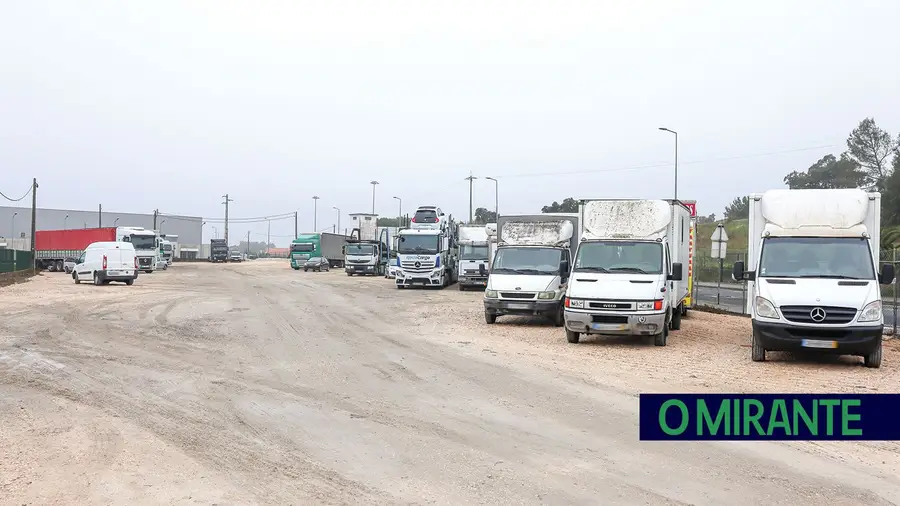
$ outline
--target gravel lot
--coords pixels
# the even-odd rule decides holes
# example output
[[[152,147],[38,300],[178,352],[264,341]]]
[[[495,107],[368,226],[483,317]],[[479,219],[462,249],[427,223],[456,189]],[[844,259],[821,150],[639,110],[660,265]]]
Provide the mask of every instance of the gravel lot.
[[[501,317],[496,325],[484,325],[479,292],[398,290],[385,278],[346,277],[342,272],[296,273],[283,262],[261,260],[229,265],[177,264],[168,271],[141,276],[133,287],[76,285],[66,275],[47,273],[26,283],[0,288],[0,449],[0,502],[12,504],[514,504],[743,504],[889,504],[900,496],[900,443],[642,443],[637,440],[637,392],[896,392],[900,383],[900,346],[889,340],[881,370],[864,369],[859,359],[823,359],[772,354],[769,363],[749,361],[749,319],[692,312],[664,349],[630,339],[604,338],[568,345],[562,330],[535,319]]]

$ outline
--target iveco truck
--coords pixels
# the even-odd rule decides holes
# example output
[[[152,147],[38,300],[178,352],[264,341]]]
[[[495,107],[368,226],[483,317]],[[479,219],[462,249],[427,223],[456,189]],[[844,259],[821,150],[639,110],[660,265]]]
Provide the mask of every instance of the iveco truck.
[[[410,223],[410,228],[398,230],[397,263],[395,274],[395,283],[398,289],[413,286],[445,287],[457,281],[457,266],[458,246],[456,242],[456,224],[451,217],[446,217],[439,208],[432,206],[423,206],[418,208]]]
[[[752,318],[751,357],[752,361],[765,361],[767,352],[809,349],[862,357],[866,367],[879,368],[882,361],[883,314],[879,283],[890,284],[894,278],[894,265],[884,263],[879,270],[880,214],[881,195],[858,189],[805,189],[801,190],[774,190],[750,196],[748,263],[734,263],[733,278],[748,281],[747,311]]]
[[[484,288],[487,284],[487,280],[490,261],[490,246],[488,234],[485,225],[459,225],[457,231],[459,249],[458,270],[458,287],[460,291],[473,287]]]
[[[389,236],[386,229],[379,230],[377,226],[377,215],[366,213],[349,214],[354,226],[343,248],[344,260],[344,268],[347,276],[360,275],[382,275],[386,274],[389,255]]]
[[[566,294],[564,314],[567,340],[571,343],[578,343],[582,334],[653,336],[655,346],[666,346],[669,329],[679,330],[689,285],[683,278],[683,264],[689,257],[690,210],[679,201],[662,200],[610,199],[581,200],[580,211],[581,237]]]
[[[578,215],[574,213],[558,213],[554,214],[503,216],[498,221],[498,247],[492,263],[484,296],[484,315],[486,323],[493,324],[499,315],[538,315],[550,318],[558,327],[564,324],[562,301],[569,278],[569,271],[574,251],[578,241]]]

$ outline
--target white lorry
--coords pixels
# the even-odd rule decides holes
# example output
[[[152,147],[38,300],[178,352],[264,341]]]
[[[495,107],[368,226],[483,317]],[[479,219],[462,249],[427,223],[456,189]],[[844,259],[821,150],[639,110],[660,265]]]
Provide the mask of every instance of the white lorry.
[[[498,247],[492,263],[484,298],[484,314],[486,323],[493,324],[499,315],[540,315],[551,319],[558,327],[564,324],[562,303],[569,276],[571,261],[578,239],[578,215],[573,212],[535,215],[507,215],[498,219]]]
[[[765,361],[767,351],[813,349],[863,357],[865,367],[880,368],[882,357],[883,314],[879,283],[888,284],[894,280],[894,265],[884,263],[879,272],[880,214],[881,195],[858,189],[813,189],[809,190],[774,190],[750,196],[748,263],[734,263],[733,278],[748,281],[747,311],[752,319],[751,356],[752,361]]]
[[[146,229],[142,227],[116,227],[116,241],[125,242],[130,242],[134,247],[138,263],[138,269],[143,272],[148,273],[152,273],[160,265],[159,236],[156,231]]]
[[[653,336],[655,346],[666,346],[669,329],[679,330],[689,283],[683,279],[683,264],[689,257],[690,210],[678,201],[665,200],[609,199],[587,199],[580,202],[581,237],[566,295],[564,315],[567,341],[578,344],[581,334]]]
[[[460,225],[457,229],[457,233],[459,248],[459,257],[457,269],[458,275],[458,287],[460,291],[473,287],[486,287],[490,262],[490,247],[488,233],[485,225]]]
[[[458,246],[456,242],[456,225],[451,216],[447,218],[439,208],[431,206],[421,206],[416,212],[410,223],[410,228],[398,230],[397,263],[395,273],[395,283],[398,289],[413,286],[432,286],[445,287],[457,281],[457,268]]]
[[[368,213],[355,213],[350,215],[353,226],[349,237],[343,246],[344,264],[344,270],[348,276],[357,275],[384,275],[387,271],[387,266],[389,255],[389,237],[386,229],[379,230],[377,226],[377,215]]]
[[[497,223],[489,223],[485,225],[485,230],[488,236],[489,246],[489,260],[488,265],[491,265],[496,254],[498,244],[498,240]]]

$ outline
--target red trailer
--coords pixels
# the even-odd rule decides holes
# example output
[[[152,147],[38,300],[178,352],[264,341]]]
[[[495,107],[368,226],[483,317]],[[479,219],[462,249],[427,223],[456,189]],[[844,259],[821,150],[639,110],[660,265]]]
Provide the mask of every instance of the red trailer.
[[[116,227],[107,227],[105,228],[71,229],[65,230],[38,230],[35,234],[35,255],[37,267],[53,272],[65,270],[63,266],[66,258],[78,258],[87,246],[96,242],[111,242],[116,241]]]

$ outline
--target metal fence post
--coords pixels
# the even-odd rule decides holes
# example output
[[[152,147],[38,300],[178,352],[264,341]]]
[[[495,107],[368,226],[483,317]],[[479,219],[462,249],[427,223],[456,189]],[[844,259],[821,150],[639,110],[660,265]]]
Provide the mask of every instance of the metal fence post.
[[[897,322],[898,288],[900,288],[900,283],[896,277],[895,277],[893,289],[893,314],[892,335],[896,336],[897,330]],[[896,246],[892,248],[892,265],[896,270],[897,264],[897,250]]]

